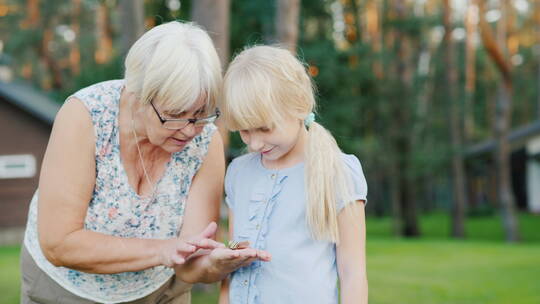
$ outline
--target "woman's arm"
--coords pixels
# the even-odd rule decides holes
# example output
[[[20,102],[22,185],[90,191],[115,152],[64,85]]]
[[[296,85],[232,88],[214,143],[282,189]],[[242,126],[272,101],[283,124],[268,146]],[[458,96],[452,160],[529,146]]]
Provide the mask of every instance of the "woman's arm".
[[[220,134],[216,132],[212,138],[207,156],[193,180],[188,197],[183,226],[180,233],[181,238],[188,239],[203,228],[210,222],[218,220],[222,194],[225,168],[223,146]],[[175,266],[176,274],[182,280],[189,283],[201,282],[206,283],[215,282],[223,279],[230,272],[258,258],[262,260],[270,258],[266,253],[250,248],[239,250],[231,250],[224,247],[205,252],[199,252],[187,260],[184,264]]]
[[[183,258],[195,250],[195,246],[187,244],[179,239],[168,240],[130,239],[106,235],[83,229],[88,205],[91,199],[95,183],[95,136],[89,113],[80,100],[73,100],[62,106],[56,118],[44,158],[39,183],[38,226],[39,243],[45,256],[52,264],[93,273],[114,273],[140,270],[159,265],[170,265],[183,262]]]
[[[338,273],[339,273],[341,299],[341,303],[345,304],[352,303],[368,303],[368,287],[366,266],[365,245],[365,224],[364,201],[358,201],[345,207],[338,215],[338,221],[340,241],[336,248]]]
[[[208,147],[208,152],[199,170],[194,177],[189,192],[186,204],[180,236],[183,237],[189,237],[194,235],[202,228],[209,223],[219,221],[219,211],[223,189],[223,184],[225,168],[224,152],[222,139],[219,132],[215,132]],[[175,267],[177,275],[184,281],[193,283],[202,281],[210,276],[207,263],[202,263],[206,260],[198,256],[192,258],[183,265]]]

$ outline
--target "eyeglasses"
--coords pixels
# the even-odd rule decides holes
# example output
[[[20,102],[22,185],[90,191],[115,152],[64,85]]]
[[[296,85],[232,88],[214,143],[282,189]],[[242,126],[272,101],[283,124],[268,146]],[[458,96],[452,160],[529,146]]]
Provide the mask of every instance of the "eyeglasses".
[[[163,118],[154,105],[152,101],[150,101],[150,104],[154,110],[158,117],[161,122],[162,126],[167,129],[174,130],[179,130],[184,128],[191,123],[196,128],[202,128],[208,124],[214,123],[221,113],[217,107],[215,110],[215,114],[204,118],[199,118],[177,119],[167,119]]]

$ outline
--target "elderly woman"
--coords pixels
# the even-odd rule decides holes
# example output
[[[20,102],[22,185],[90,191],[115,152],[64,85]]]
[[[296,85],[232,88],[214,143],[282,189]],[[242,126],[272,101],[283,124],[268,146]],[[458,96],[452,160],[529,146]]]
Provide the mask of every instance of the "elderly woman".
[[[268,261],[268,253],[251,249],[231,250],[213,240],[219,212],[224,171],[223,144],[213,123],[220,114],[215,106],[222,80],[219,58],[208,35],[193,24],[170,22],[156,27],[144,34],[130,49],[125,62],[125,79],[102,82],[83,89],[68,98],[57,115],[44,159],[38,189],[32,199],[21,257],[22,279],[21,303],[190,303],[190,283],[218,281],[237,268],[258,259]]]

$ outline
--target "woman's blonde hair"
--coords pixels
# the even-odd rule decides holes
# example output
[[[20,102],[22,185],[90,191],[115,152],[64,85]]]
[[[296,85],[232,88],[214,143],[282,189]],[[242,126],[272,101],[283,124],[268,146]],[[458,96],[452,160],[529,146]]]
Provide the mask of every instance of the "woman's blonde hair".
[[[303,64],[288,51],[276,46],[256,46],[244,50],[232,61],[224,77],[223,116],[230,130],[242,130],[268,126],[279,126],[284,119],[291,117],[303,121],[315,108],[314,86]],[[338,213],[337,206],[338,201],[346,202],[350,197],[350,185],[345,173],[341,152],[334,138],[323,126],[316,122],[309,124],[305,160],[305,181],[307,197],[306,219],[314,238],[339,242],[339,234],[337,217]]]
[[[185,111],[201,98],[207,98],[207,108],[213,109],[220,94],[222,79],[222,74],[220,61],[211,39],[205,31],[192,23],[183,23],[174,21],[154,27],[141,36],[130,49],[125,60],[125,78],[127,91],[134,93],[141,103],[146,104],[155,98],[165,109]]]

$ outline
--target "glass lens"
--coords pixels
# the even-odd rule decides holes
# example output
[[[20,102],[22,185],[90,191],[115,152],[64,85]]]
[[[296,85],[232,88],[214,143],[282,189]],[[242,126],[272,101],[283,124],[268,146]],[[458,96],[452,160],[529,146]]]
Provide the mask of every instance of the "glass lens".
[[[197,120],[195,123],[196,126],[203,126],[207,124],[212,123],[216,120],[216,116],[212,116],[203,119]]]
[[[190,123],[188,119],[180,119],[176,120],[166,120],[163,124],[164,127],[168,129],[176,130],[181,129],[185,127]],[[195,128],[201,128],[210,123],[214,123],[218,116],[217,115],[213,115],[213,116],[201,119],[197,119],[193,124]]]
[[[186,127],[189,122],[190,121],[184,120],[177,120],[179,121],[173,120],[168,120],[163,123],[163,126],[168,129],[181,129],[185,127]]]

